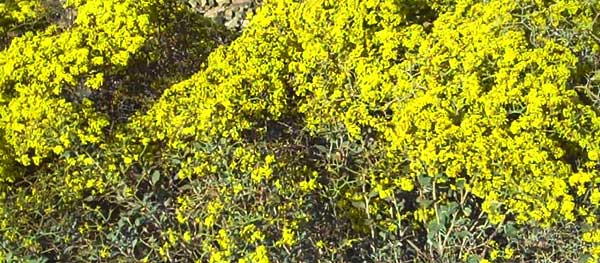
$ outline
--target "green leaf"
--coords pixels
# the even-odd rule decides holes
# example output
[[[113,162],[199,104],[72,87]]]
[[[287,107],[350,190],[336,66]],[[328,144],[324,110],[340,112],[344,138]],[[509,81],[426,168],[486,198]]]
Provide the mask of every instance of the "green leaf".
[[[506,236],[510,238],[514,238],[518,237],[518,230],[514,225],[513,223],[507,223],[504,228],[504,230],[506,234]]]
[[[464,215],[467,216],[467,217],[471,215],[472,211],[473,210],[469,207],[465,207],[463,210]]]
[[[470,255],[468,258],[467,262],[470,263],[478,263],[482,260],[481,259],[479,256],[475,255]]]
[[[590,262],[590,259],[593,258],[589,255],[584,255],[580,257],[577,261],[577,263],[583,263]]]
[[[369,198],[373,198],[377,196],[378,196],[379,193],[375,190],[372,190],[368,195]]]
[[[154,185],[159,181],[160,177],[160,172],[157,170],[156,170],[152,173],[151,178],[151,184]]]
[[[439,224],[436,220],[433,220],[428,223],[427,229],[429,233],[434,234],[439,233],[443,228],[443,226]]]
[[[361,201],[352,201],[352,205],[357,208],[364,209],[366,209],[365,203]]]
[[[431,187],[432,185],[432,178],[428,176],[424,175],[419,175],[418,178],[419,184],[420,184],[425,187]]]

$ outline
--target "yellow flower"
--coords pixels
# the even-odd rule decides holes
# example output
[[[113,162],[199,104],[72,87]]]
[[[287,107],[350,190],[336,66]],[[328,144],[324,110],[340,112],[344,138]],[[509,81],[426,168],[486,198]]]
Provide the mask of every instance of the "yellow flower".
[[[233,193],[235,194],[239,194],[243,189],[243,185],[239,183],[238,183],[234,185],[233,188]]]
[[[94,159],[89,157],[87,157],[83,160],[83,164],[86,165],[90,165],[94,164]]]
[[[187,219],[184,215],[182,211],[179,210],[181,209],[177,209],[176,214],[176,216],[178,223],[183,224],[187,221]]]
[[[292,229],[286,227],[285,226],[282,232],[282,236],[280,240],[275,243],[276,246],[292,246],[295,242],[295,238],[294,240],[295,234]]]
[[[592,150],[588,152],[588,158],[593,161],[598,161],[600,158],[600,154],[598,150]]]
[[[105,246],[101,249],[99,256],[104,259],[105,258],[109,257],[110,255],[109,248]]]
[[[494,249],[490,252],[490,258],[491,260],[495,260],[498,256],[500,252],[498,250]]]
[[[304,192],[309,192],[315,189],[316,189],[317,182],[316,184],[316,178],[312,178],[307,181],[302,181],[299,183],[300,189]]]
[[[56,145],[58,146],[53,147],[53,152],[56,154],[62,154],[64,152],[64,148],[60,145]]]
[[[504,250],[504,253],[503,258],[506,259],[511,259],[514,253],[514,250],[512,248],[508,247],[507,246]]]
[[[169,228],[166,232],[167,236],[167,239],[171,245],[173,245],[175,244],[177,240],[177,236],[175,235],[175,231],[173,229]]]
[[[31,161],[28,155],[24,154],[26,155],[22,155],[20,159],[21,165],[22,163],[25,167],[26,166],[30,165]]]
[[[270,262],[268,258],[267,248],[263,245],[259,245],[261,246],[258,246],[252,256],[251,255],[252,262],[261,263],[266,263]]]
[[[598,189],[593,189],[590,198],[591,203],[596,205],[600,205],[600,191],[596,190]]]
[[[325,244],[322,240],[318,240],[320,241],[317,241],[316,245],[317,247],[322,249],[325,248]]]
[[[191,241],[192,237],[190,232],[188,231],[184,232],[184,233],[182,238],[184,242],[189,243]]]
[[[412,181],[409,178],[403,177],[399,179],[395,179],[394,182],[397,186],[399,186],[401,190],[409,192],[413,190],[414,190],[414,185]]]

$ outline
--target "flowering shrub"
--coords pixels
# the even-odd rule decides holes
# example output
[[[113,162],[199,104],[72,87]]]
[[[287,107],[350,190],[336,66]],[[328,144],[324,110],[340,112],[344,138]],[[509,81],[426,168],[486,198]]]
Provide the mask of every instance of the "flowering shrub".
[[[41,2],[33,1],[18,1],[16,2],[10,1],[0,4],[0,34],[2,42],[0,47],[3,47],[9,39],[9,33],[15,32],[19,26],[29,22],[31,22],[40,16],[39,7]]]
[[[453,262],[559,261],[568,257],[590,262],[600,261],[600,224],[597,220],[600,201],[600,137],[597,18],[600,5],[593,1],[423,0],[399,1],[268,0],[239,37],[227,45],[211,48],[227,41],[228,34],[203,23],[182,4],[172,1],[88,1],[68,3],[78,12],[71,28],[51,26],[15,37],[0,55],[0,198],[4,201],[0,209],[0,254],[11,260],[27,260],[32,253],[45,260],[156,261],[236,262],[394,262],[403,260]],[[115,110],[115,104],[129,106],[129,110]]]
[[[92,241],[95,234],[82,231],[103,221],[90,211],[99,207],[112,208],[98,200],[112,197],[113,189],[123,181],[124,170],[130,163],[123,163],[122,156],[128,152],[132,138],[123,136],[123,121],[136,110],[144,110],[166,85],[180,81],[199,69],[203,58],[219,43],[228,39],[228,33],[189,11],[176,1],[74,1],[64,3],[64,8],[76,10],[77,15],[71,27],[66,28],[55,23],[43,28],[28,31],[12,39],[9,44],[0,54],[0,143],[0,197],[4,205],[0,209],[0,225],[3,238],[0,245],[2,257],[9,252],[18,255],[42,254],[49,259],[68,261],[98,256],[99,250],[87,250],[86,246],[96,246],[104,243]],[[64,249],[70,244],[76,244],[77,250]]]

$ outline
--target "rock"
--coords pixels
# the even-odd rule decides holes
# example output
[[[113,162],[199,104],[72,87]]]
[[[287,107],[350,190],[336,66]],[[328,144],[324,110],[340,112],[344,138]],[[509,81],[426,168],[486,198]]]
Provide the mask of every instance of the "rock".
[[[215,8],[213,8],[206,11],[204,14],[205,17],[211,18],[213,19],[217,17],[222,17],[224,14],[224,9],[219,7]]]
[[[226,22],[226,27],[237,30],[240,29],[244,20],[243,15],[243,13],[237,12],[234,17],[233,16],[227,24]]]
[[[234,18],[234,16],[236,13],[230,8],[229,8],[224,11],[224,17],[226,20],[230,20]]]
[[[208,6],[209,2],[208,0],[199,0],[196,2],[197,4],[200,8],[204,8],[204,7]]]
[[[218,24],[222,24],[225,22],[224,13],[224,8],[220,7],[215,7],[217,8],[214,8],[207,10],[204,14],[205,17],[210,18],[216,23]]]
[[[240,26],[240,20],[235,18],[234,18],[225,23],[225,27],[232,29],[238,29]]]
[[[239,31],[248,24],[247,18],[251,15],[254,15],[256,8],[260,6],[263,0],[195,0],[198,5],[197,9],[206,17],[211,18],[216,23],[221,24],[234,31]]]
[[[215,23],[220,24],[224,24],[225,22],[225,20],[223,16],[217,16],[213,18],[212,18]]]
[[[244,20],[242,23],[241,27],[244,28],[248,26],[250,21],[248,20]]]

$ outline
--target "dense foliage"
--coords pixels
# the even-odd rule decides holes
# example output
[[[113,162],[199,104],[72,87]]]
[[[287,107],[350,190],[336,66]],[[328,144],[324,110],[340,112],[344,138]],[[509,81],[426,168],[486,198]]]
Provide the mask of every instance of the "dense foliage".
[[[454,262],[575,261],[600,261],[600,73],[599,2],[588,0],[490,0],[341,0],[268,0],[239,37],[210,23],[176,0],[81,0],[73,1],[14,1],[1,4],[0,108],[0,261],[89,261],[302,262]]]

